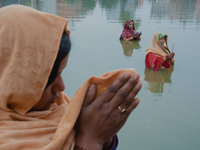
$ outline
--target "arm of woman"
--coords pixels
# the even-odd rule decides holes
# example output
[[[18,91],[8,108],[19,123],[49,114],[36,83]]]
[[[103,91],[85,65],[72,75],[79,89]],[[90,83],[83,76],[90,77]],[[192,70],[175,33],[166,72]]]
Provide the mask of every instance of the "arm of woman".
[[[166,54],[165,59],[167,59],[163,62],[163,66],[167,68],[171,68],[171,63],[173,63],[175,61],[173,59],[173,62],[172,61],[173,57],[174,59],[175,54],[173,51],[172,53]]]
[[[93,83],[89,88],[77,122],[76,125],[76,129],[77,133],[75,141],[77,146],[85,147],[85,149],[89,149],[102,150],[105,142],[110,140],[121,128],[122,128],[131,112],[135,109],[139,102],[139,99],[135,97],[143,85],[139,82],[139,78],[140,78],[139,74],[132,75],[127,72],[118,77],[101,95],[94,100],[94,96],[96,93],[96,88]],[[126,111],[119,110],[119,105],[122,109],[126,107]]]
[[[170,68],[171,67],[171,63],[170,60],[166,60],[165,63],[164,61],[162,65],[166,68]]]

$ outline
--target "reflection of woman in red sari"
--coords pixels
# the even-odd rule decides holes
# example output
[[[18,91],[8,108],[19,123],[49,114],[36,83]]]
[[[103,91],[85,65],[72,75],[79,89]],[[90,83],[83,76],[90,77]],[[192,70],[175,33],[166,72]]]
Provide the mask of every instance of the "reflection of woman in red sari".
[[[145,67],[144,76],[145,74],[144,80],[148,82],[148,85],[145,87],[150,90],[151,93],[156,93],[161,96],[163,92],[163,87],[165,83],[171,84],[171,77],[173,70],[174,72],[173,68],[165,69],[159,71],[155,71],[149,68]]]
[[[171,68],[171,67],[175,60],[174,59],[175,53],[169,51],[167,44],[167,35],[162,33],[159,33],[159,32],[155,34],[154,35],[153,39],[149,47],[147,48],[146,53],[145,63],[146,67],[150,68],[154,70],[158,71],[162,68]]]
[[[141,33],[137,32],[135,29],[133,20],[127,20],[125,24],[124,23],[124,28],[120,37],[120,40],[130,41],[133,40],[140,40],[140,37]]]

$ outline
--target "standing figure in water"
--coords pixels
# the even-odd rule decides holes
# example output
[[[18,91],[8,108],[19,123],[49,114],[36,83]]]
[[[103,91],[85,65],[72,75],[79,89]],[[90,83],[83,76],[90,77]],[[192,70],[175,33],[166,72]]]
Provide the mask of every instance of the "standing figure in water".
[[[167,38],[168,36],[166,34],[158,32],[159,33],[155,33],[151,43],[149,47],[147,49],[145,53],[146,55],[145,62],[145,66],[154,70],[158,71],[162,68],[171,68],[172,64],[174,64],[174,59],[175,53],[170,51],[168,48],[167,42]]]
[[[133,40],[140,40],[140,35],[142,35],[141,32],[137,32],[135,29],[133,20],[127,20],[125,24],[124,23],[124,28],[120,37],[120,40],[130,41]]]

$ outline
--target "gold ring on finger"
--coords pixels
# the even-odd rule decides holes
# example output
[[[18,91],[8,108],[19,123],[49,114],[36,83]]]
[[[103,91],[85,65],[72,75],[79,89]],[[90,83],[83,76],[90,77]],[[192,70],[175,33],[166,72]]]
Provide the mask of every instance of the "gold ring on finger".
[[[122,114],[126,112],[126,108],[122,109],[121,106],[118,106],[118,108]]]

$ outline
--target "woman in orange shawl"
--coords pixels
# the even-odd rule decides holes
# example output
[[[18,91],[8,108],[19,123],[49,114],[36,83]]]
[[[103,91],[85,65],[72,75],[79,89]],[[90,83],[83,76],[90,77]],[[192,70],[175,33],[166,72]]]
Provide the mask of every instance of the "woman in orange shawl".
[[[126,121],[129,115],[139,103],[139,99],[135,97],[142,86],[140,77],[134,69],[127,69],[112,71],[107,73],[100,77],[91,77],[80,87],[71,99],[67,95],[62,92],[65,88],[61,74],[67,63],[69,55],[70,45],[69,37],[70,33],[67,29],[67,19],[61,17],[38,11],[29,7],[18,5],[11,5],[0,9],[0,104],[0,150],[23,150],[27,149],[50,150],[78,150],[91,149],[95,150],[108,149],[113,149],[116,144],[116,138],[115,134],[120,130]]]
[[[148,48],[145,53],[146,54],[145,63],[146,67],[150,68],[154,70],[158,71],[162,68],[171,68],[171,67],[175,60],[174,59],[175,53],[169,51],[167,43],[167,37],[169,37],[165,34],[159,32],[155,34],[154,35],[153,40]]]

